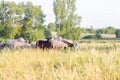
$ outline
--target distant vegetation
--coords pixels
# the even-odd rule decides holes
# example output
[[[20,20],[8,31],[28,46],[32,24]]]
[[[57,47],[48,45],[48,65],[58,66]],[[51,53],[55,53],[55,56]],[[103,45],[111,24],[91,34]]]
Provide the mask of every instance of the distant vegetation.
[[[120,30],[119,29],[115,29],[114,27],[109,26],[105,28],[101,28],[97,29],[93,28],[93,26],[90,27],[92,28],[89,28],[85,29],[86,34],[85,32],[84,36],[82,36],[82,39],[92,39],[96,40],[94,39],[99,40],[118,40],[120,38],[119,34],[120,36]]]
[[[75,13],[76,9],[76,0],[65,0],[67,1],[61,0],[55,0],[53,4],[53,11],[55,15],[55,21],[54,23],[50,23],[47,25],[44,24],[46,15],[43,12],[40,5],[39,6],[35,5],[34,5],[30,2],[29,1],[25,3],[23,2],[17,4],[13,2],[9,2],[2,0],[0,3],[0,41],[5,41],[8,39],[12,39],[20,37],[28,38],[30,41],[34,41],[45,38],[50,37],[57,37],[52,34],[55,31],[58,38],[60,36],[67,39],[76,40],[80,40],[83,33],[84,34],[95,34],[93,35],[86,36],[82,39],[101,39],[101,34],[112,34],[116,35],[116,38],[120,38],[120,30],[113,27],[109,26],[105,28],[95,29],[93,25],[89,28],[81,28],[80,23],[82,19],[83,18]]]

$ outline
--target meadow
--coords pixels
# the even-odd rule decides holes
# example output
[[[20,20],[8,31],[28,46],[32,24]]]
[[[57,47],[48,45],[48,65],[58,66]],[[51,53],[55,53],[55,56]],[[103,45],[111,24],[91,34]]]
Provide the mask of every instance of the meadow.
[[[62,51],[53,50],[45,51],[33,49],[14,50],[2,50],[0,53],[0,80],[120,80],[120,43],[117,43],[112,42],[108,43],[80,43],[80,49],[78,50],[71,49],[67,50],[60,50]]]

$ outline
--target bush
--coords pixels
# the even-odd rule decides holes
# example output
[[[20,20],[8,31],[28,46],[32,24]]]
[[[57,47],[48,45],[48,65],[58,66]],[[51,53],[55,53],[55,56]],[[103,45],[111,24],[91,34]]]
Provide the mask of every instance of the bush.
[[[47,29],[46,28],[44,32],[45,38],[47,38],[52,37],[51,32],[51,31]]]
[[[24,34],[21,35],[25,38],[29,38],[30,41],[34,41],[45,38],[44,31],[43,29],[33,29],[29,30]]]
[[[99,38],[95,35],[87,35],[82,38],[83,39],[95,39]]]
[[[17,33],[17,29],[14,27],[12,27],[0,26],[1,27],[0,30],[0,37],[7,38],[14,39],[14,38]]]

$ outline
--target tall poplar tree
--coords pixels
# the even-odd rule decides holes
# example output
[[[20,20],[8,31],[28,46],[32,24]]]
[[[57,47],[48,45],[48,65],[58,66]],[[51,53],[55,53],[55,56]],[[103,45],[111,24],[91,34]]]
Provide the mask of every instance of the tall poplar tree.
[[[76,7],[75,6],[76,0],[55,0],[53,6],[55,17],[56,21],[55,22],[57,26],[57,30],[59,35],[65,38],[74,39],[75,39],[74,36],[80,37],[78,36],[80,36],[80,31],[81,30],[75,27],[80,27],[80,25],[81,17],[76,14],[75,15]],[[80,30],[78,31],[77,32],[79,32],[77,35],[74,33],[77,33],[73,31],[75,31],[77,30],[73,30],[75,29]]]

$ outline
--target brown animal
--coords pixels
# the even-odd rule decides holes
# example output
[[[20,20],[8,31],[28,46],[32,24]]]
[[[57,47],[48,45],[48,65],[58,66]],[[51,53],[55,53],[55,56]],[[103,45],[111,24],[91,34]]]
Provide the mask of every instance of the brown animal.
[[[63,39],[62,42],[66,43],[68,46],[69,47],[75,47],[73,42],[72,41]]]
[[[3,48],[7,45],[5,43],[0,42],[0,48]]]
[[[68,45],[62,41],[55,40],[49,39],[48,42],[50,42],[53,49],[63,49],[61,48],[65,49],[69,46]]]
[[[66,49],[68,46],[68,44],[67,44],[62,41],[54,40],[50,38],[47,38],[47,40],[40,40],[36,42],[37,49],[38,48],[40,48],[44,50],[45,49],[58,49],[58,50],[62,49]]]
[[[51,43],[47,40],[40,40],[36,42],[36,48],[43,49],[43,50],[46,49],[51,49],[52,47]]]

